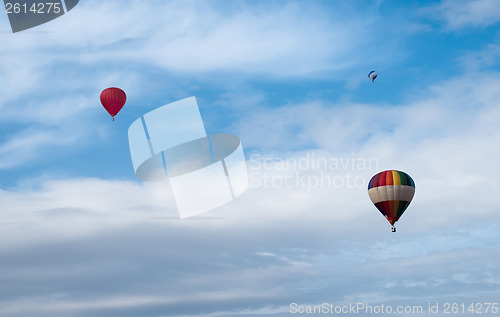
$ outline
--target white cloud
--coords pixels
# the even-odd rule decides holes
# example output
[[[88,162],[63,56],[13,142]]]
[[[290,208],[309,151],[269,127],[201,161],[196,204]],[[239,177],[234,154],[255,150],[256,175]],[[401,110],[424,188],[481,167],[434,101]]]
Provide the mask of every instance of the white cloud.
[[[449,29],[454,30],[459,30],[468,27],[487,27],[496,24],[500,19],[500,3],[495,0],[462,0],[460,1],[444,0],[441,3],[424,9],[423,12],[429,14],[445,21]]]
[[[405,102],[396,105],[333,103],[323,100],[284,104],[280,107],[266,105],[265,93],[239,105],[244,114],[231,128],[249,152],[261,154],[256,161],[249,160],[250,176],[259,182],[265,174],[279,183],[254,185],[233,202],[197,218],[179,221],[169,186],[116,180],[84,179],[42,180],[39,188],[30,186],[0,191],[2,206],[0,229],[0,315],[8,317],[35,315],[42,317],[73,316],[288,316],[287,307],[293,301],[313,304],[324,300],[341,305],[356,302],[427,305],[429,301],[490,301],[498,299],[498,199],[497,161],[500,138],[497,126],[500,77],[495,73],[473,73],[414,92]],[[350,67],[347,56],[365,45],[347,39],[366,31],[333,31],[343,19],[331,22],[322,16],[308,24],[301,20],[300,2],[262,12],[254,8],[225,15],[206,4],[197,6],[195,2],[158,2],[159,11],[150,2],[132,1],[128,7],[116,1],[83,2],[68,15],[43,26],[58,32],[11,37],[0,52],[14,56],[0,66],[13,81],[2,81],[4,122],[26,124],[5,138],[0,148],[4,168],[32,160],[48,147],[60,147],[89,138],[74,131],[86,131],[88,120],[71,120],[75,114],[85,117],[100,86],[124,77],[130,87],[142,85],[140,75],[132,75],[146,63],[181,72],[216,71],[258,72],[269,75],[307,75],[325,68]],[[370,203],[365,184],[376,171],[392,168],[406,170],[418,184],[413,203],[398,224],[398,233],[390,233],[389,224]],[[78,97],[70,113],[61,113],[69,99],[65,95],[52,99],[53,88],[30,94],[44,100],[41,108],[28,101],[19,110],[16,100],[53,77],[58,61],[77,64],[83,80],[64,67],[57,82],[65,87],[66,78],[78,79],[84,88],[75,88],[73,80],[66,80]],[[294,165],[281,168],[279,158],[300,160],[308,154],[339,159],[341,167],[322,170]],[[309,181],[317,181],[322,171],[345,182],[340,185],[303,187]],[[345,163],[354,158],[376,158],[375,166],[363,168]],[[106,63],[121,63],[128,61],[127,70],[93,71]],[[40,60],[33,59],[26,48],[43,51]],[[360,185],[347,186],[348,177],[361,179]],[[103,133],[97,124],[91,126],[96,134]],[[19,78],[13,68],[19,63]],[[267,169],[262,162],[271,158]],[[159,44],[157,53],[150,49]],[[84,30],[74,37],[74,30]],[[300,67],[284,69],[299,63]]]
[[[493,285],[497,274],[498,225],[475,228],[445,228],[431,232],[423,227],[418,231],[406,224],[395,236],[386,228],[367,199],[358,204],[349,196],[343,201],[336,195],[324,196],[317,191],[303,195],[292,190],[253,189],[231,204],[207,215],[223,215],[225,218],[204,218],[181,221],[173,220],[172,198],[167,189],[153,184],[142,185],[126,182],[80,179],[47,182],[40,190],[2,191],[0,195],[9,221],[32,215],[33,222],[3,225],[0,234],[0,255],[5,259],[1,264],[0,277],[4,282],[0,287],[2,315],[10,317],[35,313],[39,316],[118,316],[161,315],[167,312],[171,316],[286,316],[289,302],[313,304],[326,301],[341,305],[356,302],[394,304],[427,304],[429,295],[435,302],[452,295],[458,300],[491,300],[482,291]],[[488,296],[498,296],[498,290],[491,289]],[[407,215],[418,213],[418,208],[412,208]],[[341,214],[351,214],[347,220]],[[388,285],[388,274],[393,283]],[[166,215],[163,221],[156,217]]]
[[[58,130],[36,129],[28,129],[10,136],[0,147],[0,155],[2,159],[0,163],[0,170],[22,165],[39,157],[41,150],[53,147],[69,146],[77,140],[77,134],[65,134]]]
[[[294,2],[279,4],[258,4],[250,6],[237,2],[222,10],[217,3],[202,3],[194,1],[152,2],[130,1],[124,6],[122,1],[86,1],[68,15],[39,27],[55,32],[36,36],[22,35],[7,38],[9,46],[2,49],[6,53],[30,49],[30,53],[24,51],[25,60],[36,51],[43,52],[49,60],[69,61],[85,64],[108,63],[112,61],[122,63],[146,63],[171,70],[185,72],[222,71],[267,74],[280,76],[327,72],[351,67],[366,58],[371,44],[370,26],[378,21],[374,13],[369,20],[364,16],[346,18],[341,12],[325,14],[321,8],[312,3]]]
[[[288,221],[289,216],[295,221],[306,216],[331,219],[338,223],[348,220],[355,222],[369,214],[375,222],[380,216],[375,209],[367,205],[366,184],[370,177],[380,170],[394,168],[406,171],[415,179],[417,186],[415,200],[401,223],[412,224],[413,229],[425,230],[442,226],[452,227],[472,221],[485,222],[496,212],[495,207],[498,203],[496,192],[500,186],[494,172],[497,166],[496,157],[500,155],[495,145],[500,141],[500,136],[496,128],[499,111],[497,106],[499,78],[494,74],[483,75],[478,74],[450,80],[416,93],[406,104],[390,106],[351,104],[333,106],[324,102],[317,102],[286,106],[263,113],[257,112],[234,125],[235,134],[240,136],[245,148],[261,155],[252,157],[248,163],[252,189],[237,200],[242,203],[229,205],[225,210],[238,209],[247,204],[256,206],[250,215],[238,213],[241,218],[253,222],[263,219]],[[337,160],[337,168],[302,168],[299,162],[308,155]],[[56,204],[63,197],[79,200],[65,192],[51,195],[47,201],[54,205],[46,209],[75,208],[95,208],[88,205]],[[27,138],[25,142],[8,142],[4,151],[23,154],[32,142]],[[374,159],[374,165],[361,167],[350,165],[358,158],[364,160]],[[325,214],[324,210],[340,210],[347,207],[357,212],[341,213],[333,212]],[[335,181],[328,187],[319,185],[323,173],[326,181]],[[90,195],[83,201],[103,201]],[[293,158],[292,164],[284,167],[282,161]],[[284,209],[282,201],[294,201]],[[79,187],[78,182],[64,187]],[[77,190],[78,197],[85,191]],[[345,232],[343,227],[338,227],[339,232]],[[14,162],[15,156],[5,162]],[[38,138],[47,138],[42,133]]]
[[[472,51],[466,54],[462,57],[460,59],[467,73],[473,73],[481,71],[487,71],[492,68],[497,64],[500,59],[500,45],[493,44],[489,44],[484,48],[477,51]]]
[[[343,71],[364,62],[369,54],[371,60],[384,59],[384,54],[377,55],[369,50],[372,41],[371,26],[377,23],[377,15],[345,17],[340,11],[326,14],[318,5],[300,2],[254,4],[235,3],[224,9],[226,2],[202,3],[195,1],[152,2],[136,1],[84,1],[69,13],[53,21],[37,27],[37,32],[26,31],[14,34],[2,34],[0,69],[1,120],[13,124],[21,124],[10,129],[8,142],[0,146],[6,159],[2,168],[10,168],[33,162],[45,151],[75,144],[81,145],[89,142],[94,135],[87,133],[78,133],[74,127],[92,125],[97,134],[108,128],[96,120],[95,113],[105,114],[98,101],[100,91],[109,85],[117,85],[126,90],[134,106],[146,106],[140,97],[147,97],[152,86],[158,85],[154,77],[161,74],[162,78],[185,75],[208,78],[215,85],[213,74],[235,73],[238,78],[256,74],[273,77],[308,76],[329,74],[333,71]],[[175,96],[183,95],[194,84],[181,85],[174,80],[163,79],[161,90]],[[31,149],[21,149],[18,145],[30,142]],[[36,131],[35,135],[27,136],[24,130]]]
[[[471,300],[471,293],[478,300],[489,300],[489,296],[496,296],[498,240],[496,158],[499,154],[492,145],[500,141],[496,125],[499,78],[495,75],[477,75],[454,79],[414,94],[408,104],[391,106],[349,105],[330,108],[324,103],[285,106],[267,115],[279,142],[298,134],[308,136],[317,150],[292,149],[288,152],[265,153],[265,149],[276,145],[272,139],[262,137],[252,142],[249,137],[266,128],[265,123],[248,132],[246,126],[264,119],[258,115],[238,124],[243,142],[264,152],[248,162],[249,172],[281,179],[290,176],[318,177],[318,169],[301,167],[299,160],[308,153],[340,160],[340,169],[326,170],[329,176],[360,176],[364,183],[359,186],[313,187],[309,189],[298,186],[253,186],[239,198],[199,219],[178,221],[169,188],[151,184],[83,179],[44,182],[42,188],[2,191],[1,196],[4,210],[0,253],[18,264],[24,254],[38,265],[35,275],[26,274],[35,267],[4,264],[3,271],[19,286],[2,305],[7,317],[30,313],[29,306],[19,305],[18,293],[32,303],[62,294],[57,302],[36,307],[47,315],[123,314],[127,310],[130,316],[174,309],[177,316],[188,316],[245,313],[250,316],[267,307],[282,307],[280,311],[269,312],[269,316],[284,314],[283,307],[296,298],[313,305],[327,292],[331,301],[341,304],[351,301],[399,304],[428,302],[427,295],[436,300],[449,298]],[[411,174],[418,185],[414,201],[398,224],[398,233],[390,234],[389,225],[371,204],[366,193],[366,181],[379,169],[401,168]],[[348,159],[376,156],[378,167],[365,169],[350,165]],[[104,273],[113,285],[97,291],[78,277],[82,275],[97,283]],[[161,298],[157,301],[132,302],[124,308],[117,298]],[[72,258],[56,265],[62,269],[53,271],[54,259],[63,259],[68,250],[74,250]],[[26,296],[26,289],[46,285],[51,290]],[[379,274],[391,266],[392,285]],[[180,294],[191,296],[192,301],[170,301]],[[289,166],[276,157],[296,159]],[[222,288],[231,288],[233,296],[218,292]],[[82,292],[90,301],[75,299]],[[47,254],[33,252],[36,248],[49,250]],[[219,307],[207,312],[207,304]],[[88,304],[98,297],[100,305]],[[170,300],[164,302],[158,291]],[[273,290],[263,296],[262,289]]]
[[[361,46],[367,46],[371,43],[355,39],[368,37],[369,23],[374,23],[361,18],[347,21],[340,16],[331,21],[314,6],[306,6],[300,2],[281,5],[267,5],[254,7],[239,5],[229,9],[219,10],[215,6],[190,2],[174,2],[169,4],[159,3],[146,8],[141,4],[142,9],[148,9],[147,15],[151,20],[148,31],[151,35],[145,39],[138,35],[138,44],[121,50],[122,54],[117,54],[127,59],[147,60],[167,69],[193,72],[221,70],[225,71],[279,75],[324,72],[351,66],[356,63],[351,52],[362,51]],[[135,19],[142,19],[143,16],[134,14]],[[141,21],[136,20],[134,24],[141,25]],[[98,59],[108,58],[99,54]],[[303,11],[310,11],[306,16]],[[162,12],[161,16],[154,12]]]
[[[496,174],[500,153],[495,145],[500,142],[497,119],[500,114],[498,106],[500,78],[497,74],[476,74],[455,78],[413,94],[404,104],[394,105],[345,104],[341,105],[332,105],[327,102],[317,102],[283,106],[273,110],[254,111],[233,127],[245,147],[256,153],[269,153],[257,158],[261,161],[248,164],[251,170],[262,166],[265,160],[279,166],[276,156],[282,161],[292,158],[298,161],[310,154],[320,158],[333,158],[346,160],[350,158],[375,159],[376,165],[370,168],[352,168],[332,170],[303,170],[295,165],[293,170],[253,171],[257,179],[256,183],[265,183],[264,176],[268,176],[267,184],[282,184],[289,178],[296,180],[302,177],[315,182],[322,179],[322,172],[329,173],[331,181],[340,176],[346,183],[348,175],[364,180],[363,184],[350,189],[334,186],[329,189],[314,189],[307,195],[317,195],[312,201],[290,206],[289,214],[294,215],[301,210],[308,210],[308,216],[316,215],[316,209],[320,214],[330,203],[339,208],[345,204],[352,208],[362,208],[357,203],[365,199],[365,187],[368,179],[378,171],[386,169],[398,169],[408,172],[416,182],[417,188],[414,200],[403,220],[421,229],[464,224],[470,221],[488,221],[495,213],[499,202],[496,193],[500,187]],[[298,196],[307,189],[304,184],[290,181],[293,194]],[[275,201],[282,203],[279,190],[274,190]]]
[[[397,234],[390,233],[388,224],[369,201],[365,188],[315,188],[309,191],[298,188],[251,188],[236,200],[197,219],[177,221],[173,198],[167,185],[86,179],[47,181],[38,189],[22,188],[0,192],[4,223],[0,235],[0,255],[7,261],[2,261],[0,278],[13,287],[0,287],[2,314],[11,317],[35,313],[39,316],[120,316],[161,315],[168,311],[170,316],[210,316],[241,315],[286,316],[288,304],[295,301],[312,304],[325,300],[337,304],[360,302],[392,304],[427,304],[429,295],[436,301],[453,295],[458,300],[488,300],[481,291],[492,285],[498,273],[497,256],[499,228],[487,200],[478,200],[475,194],[466,196],[459,190],[462,185],[452,182],[448,185],[451,195],[441,195],[435,201],[431,194],[437,188],[419,176],[415,201],[404,216]],[[466,206],[473,203],[476,216],[457,215],[455,209],[449,207],[457,199]],[[290,169],[282,170],[276,168],[267,170],[273,175],[294,175]],[[474,183],[465,185],[468,191],[478,193],[481,188]],[[449,224],[436,222],[432,214],[446,216]],[[372,171],[353,171],[369,178]],[[491,289],[488,296],[498,296],[498,290]],[[387,284],[388,273],[394,284]],[[314,175],[315,171],[306,171],[306,175]],[[469,227],[475,221],[478,228]],[[436,289],[429,293],[430,284]]]

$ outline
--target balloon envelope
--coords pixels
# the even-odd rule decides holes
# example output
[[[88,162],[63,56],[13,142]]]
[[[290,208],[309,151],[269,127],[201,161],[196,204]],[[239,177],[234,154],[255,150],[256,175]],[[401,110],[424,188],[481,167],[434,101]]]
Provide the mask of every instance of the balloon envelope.
[[[403,172],[395,170],[388,170],[379,173],[372,177],[369,183],[368,192],[370,199],[380,212],[384,215],[392,226],[402,215],[409,205],[415,193],[415,184],[412,178],[407,174]]]
[[[103,106],[106,110],[112,117],[116,116],[118,112],[122,109],[126,101],[126,94],[122,89],[114,87],[110,87],[102,91],[100,95],[100,100]]]
[[[372,80],[373,83],[374,81],[377,77],[378,76],[376,72],[375,71],[371,71],[368,73],[368,77]]]

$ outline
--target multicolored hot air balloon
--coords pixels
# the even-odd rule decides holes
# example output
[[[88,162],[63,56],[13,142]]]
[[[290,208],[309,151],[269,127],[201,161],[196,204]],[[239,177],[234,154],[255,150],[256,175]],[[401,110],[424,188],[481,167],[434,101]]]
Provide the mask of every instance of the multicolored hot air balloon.
[[[415,184],[412,178],[407,174],[403,172],[395,170],[388,170],[379,173],[372,177],[368,186],[368,193],[371,200],[377,208],[387,219],[392,226],[392,231],[395,233],[396,229],[394,226],[395,222],[398,221],[411,202],[415,192]]]
[[[372,70],[372,72],[371,70],[368,74],[368,77],[372,80],[372,84],[377,77],[377,73],[376,72]]]
[[[114,87],[110,87],[102,91],[100,95],[100,100],[103,106],[106,110],[112,117],[114,122],[114,116],[116,116],[118,112],[122,109],[126,101],[126,94],[122,89]]]

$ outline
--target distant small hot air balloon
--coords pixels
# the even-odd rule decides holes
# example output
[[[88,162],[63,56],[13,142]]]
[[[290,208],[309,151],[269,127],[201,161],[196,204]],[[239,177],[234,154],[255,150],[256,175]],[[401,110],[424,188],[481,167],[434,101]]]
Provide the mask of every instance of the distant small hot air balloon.
[[[105,89],[101,92],[100,96],[100,100],[103,106],[106,110],[112,117],[114,122],[114,116],[116,116],[118,112],[122,109],[126,101],[126,94],[122,89],[114,87],[109,88]]]
[[[415,184],[412,178],[407,174],[403,172],[394,170],[388,170],[379,173],[372,177],[369,183],[368,190],[369,197],[378,210],[383,214],[392,226],[392,230],[394,233],[397,229],[393,225],[397,222],[409,205],[415,193]]]
[[[368,74],[368,77],[372,80],[372,84],[377,77],[377,73],[376,72],[372,70],[372,72],[371,70]]]

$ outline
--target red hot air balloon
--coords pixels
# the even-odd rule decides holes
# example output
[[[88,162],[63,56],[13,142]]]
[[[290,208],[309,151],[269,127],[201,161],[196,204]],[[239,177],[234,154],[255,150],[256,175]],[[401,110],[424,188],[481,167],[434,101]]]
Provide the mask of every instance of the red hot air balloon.
[[[395,232],[396,230],[394,226],[395,222],[397,222],[409,205],[415,193],[415,184],[412,178],[407,174],[403,172],[394,170],[388,170],[379,173],[372,177],[369,183],[368,190],[369,197],[377,208],[386,218],[392,226],[392,231]]]
[[[100,100],[103,106],[106,110],[112,117],[114,122],[114,116],[116,116],[118,112],[122,109],[126,101],[126,95],[124,91],[119,88],[113,87],[105,89],[101,92],[100,96]]]

